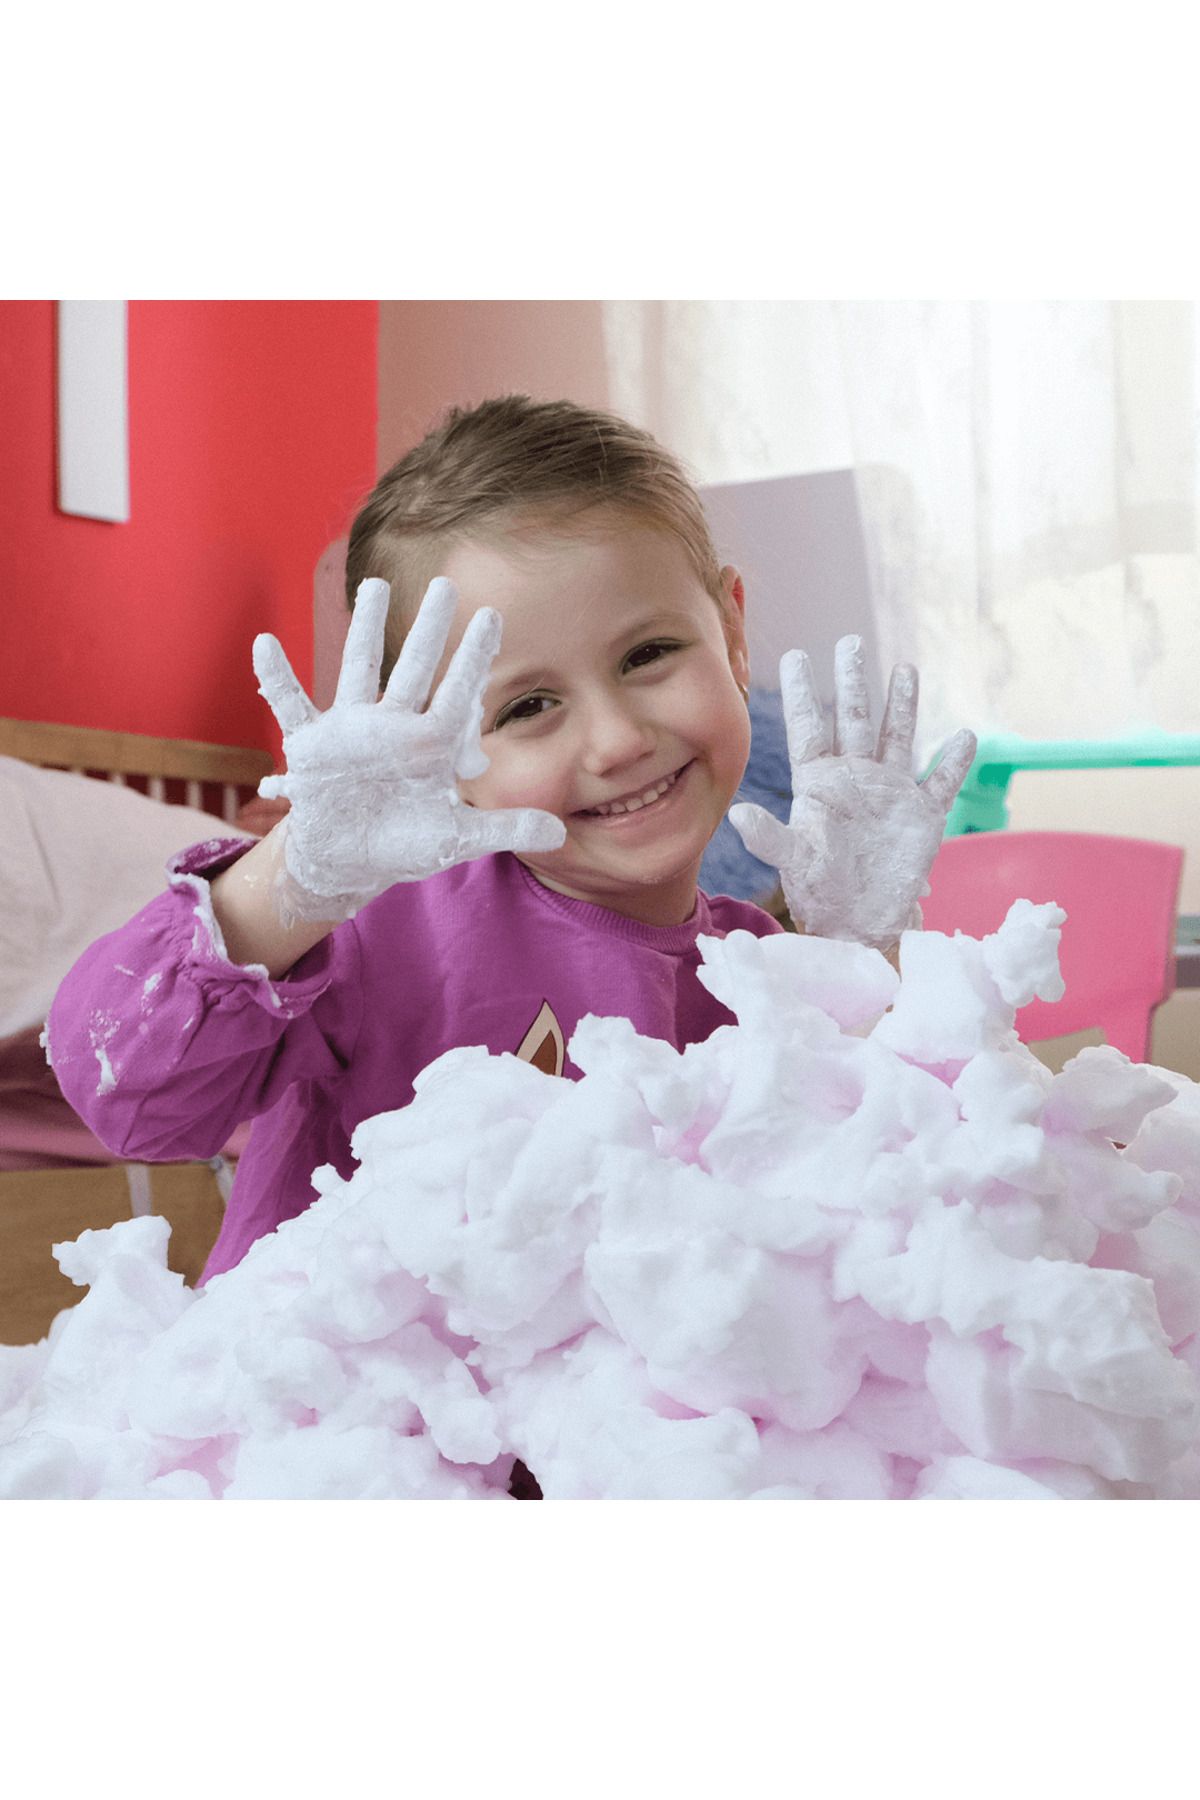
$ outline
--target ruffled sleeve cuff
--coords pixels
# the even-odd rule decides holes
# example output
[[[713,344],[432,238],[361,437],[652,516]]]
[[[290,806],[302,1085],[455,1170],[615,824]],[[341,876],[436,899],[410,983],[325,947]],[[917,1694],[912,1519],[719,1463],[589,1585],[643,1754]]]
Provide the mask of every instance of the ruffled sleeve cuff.
[[[171,934],[182,965],[208,992],[214,1003],[240,1005],[250,1001],[276,1016],[291,1018],[306,1012],[329,985],[333,974],[332,933],[311,949],[284,975],[273,980],[263,964],[237,964],[230,960],[212,903],[210,880],[228,868],[253,846],[243,838],[211,838],[176,853],[166,865],[170,887],[184,900],[191,895],[194,905],[180,909]]]

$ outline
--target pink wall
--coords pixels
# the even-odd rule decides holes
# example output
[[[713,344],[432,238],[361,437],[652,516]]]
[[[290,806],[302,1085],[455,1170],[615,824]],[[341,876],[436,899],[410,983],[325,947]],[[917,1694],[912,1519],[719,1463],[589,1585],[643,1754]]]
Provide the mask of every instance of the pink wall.
[[[537,398],[566,398],[597,408],[609,405],[602,319],[604,306],[598,301],[516,301],[383,301],[380,308],[378,465],[381,473],[413,446],[442,412],[452,404],[468,405],[508,392],[526,392]]]
[[[380,303],[379,358],[378,469],[382,473],[419,440],[434,421],[452,404],[469,405],[506,392],[526,392],[538,398],[567,398],[602,408],[609,403],[601,302],[551,301],[387,301]],[[314,692],[319,705],[328,705],[334,693],[348,620],[344,593],[345,537],[340,533],[318,573],[315,601]]]
[[[249,650],[256,631],[278,633],[303,681],[312,679],[312,569],[328,541],[343,531],[375,474],[378,310],[377,302],[131,302],[129,308],[130,522],[112,524],[62,515],[55,509],[54,372],[55,308],[49,300],[0,302],[0,588],[5,612],[0,666],[0,714],[219,742],[277,746],[273,721],[256,691]]]

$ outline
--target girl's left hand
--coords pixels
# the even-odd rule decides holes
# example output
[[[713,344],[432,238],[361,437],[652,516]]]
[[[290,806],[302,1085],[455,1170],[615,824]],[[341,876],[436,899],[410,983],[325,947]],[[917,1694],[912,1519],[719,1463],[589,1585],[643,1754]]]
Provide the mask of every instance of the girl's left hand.
[[[976,738],[969,730],[958,731],[949,741],[938,767],[920,784],[912,773],[912,750],[917,711],[918,674],[910,664],[894,668],[877,745],[872,729],[861,638],[845,637],[835,647],[834,731],[831,744],[809,658],[793,649],[781,659],[780,675],[792,778],[792,807],[787,825],[759,806],[743,803],[730,808],[729,816],[750,854],[777,868],[793,923],[807,934],[862,942],[884,951],[891,950],[903,930],[920,925],[919,899],[944,833],[946,815],[975,755]]]

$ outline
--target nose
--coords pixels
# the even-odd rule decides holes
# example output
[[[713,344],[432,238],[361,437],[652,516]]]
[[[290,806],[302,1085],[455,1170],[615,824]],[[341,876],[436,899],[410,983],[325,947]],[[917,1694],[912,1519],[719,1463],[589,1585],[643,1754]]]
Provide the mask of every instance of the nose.
[[[636,700],[626,692],[597,696],[589,703],[583,723],[584,743],[581,761],[589,774],[603,776],[637,763],[653,753],[656,736],[649,721],[641,713]]]

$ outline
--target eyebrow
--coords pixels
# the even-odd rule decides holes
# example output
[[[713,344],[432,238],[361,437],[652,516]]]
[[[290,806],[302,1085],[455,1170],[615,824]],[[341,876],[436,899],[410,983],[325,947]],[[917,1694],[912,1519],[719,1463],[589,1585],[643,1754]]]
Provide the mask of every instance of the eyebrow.
[[[553,684],[554,671],[548,664],[528,667],[505,678],[501,686],[494,690],[493,699],[497,700],[513,691]],[[664,611],[652,615],[632,627],[623,630],[612,638],[607,647],[610,652],[626,639],[643,637],[664,629],[670,624],[682,629],[682,614]]]

